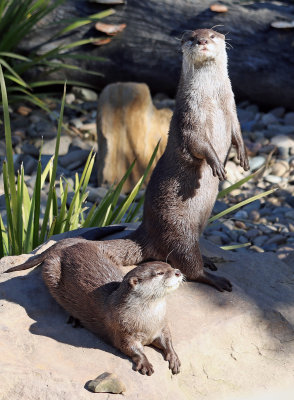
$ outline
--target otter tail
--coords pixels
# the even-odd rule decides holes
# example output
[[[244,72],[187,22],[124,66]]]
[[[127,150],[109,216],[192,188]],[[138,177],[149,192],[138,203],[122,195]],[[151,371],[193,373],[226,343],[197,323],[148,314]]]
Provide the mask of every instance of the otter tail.
[[[58,242],[40,254],[32,257],[24,263],[6,270],[5,273],[7,273],[29,269],[36,266],[40,264],[45,260],[47,256],[49,251],[51,252],[54,248],[61,248],[73,245],[81,239],[92,240],[97,240],[114,233],[116,233],[124,230],[126,226],[120,225],[114,225],[112,226],[108,226],[104,227],[94,228],[76,237],[71,238]]]
[[[41,263],[45,260],[46,256],[46,251],[42,253],[33,257],[32,257],[24,263],[17,266],[11,268],[5,271],[4,272],[4,273],[8,273],[16,271],[24,270],[29,269]]]

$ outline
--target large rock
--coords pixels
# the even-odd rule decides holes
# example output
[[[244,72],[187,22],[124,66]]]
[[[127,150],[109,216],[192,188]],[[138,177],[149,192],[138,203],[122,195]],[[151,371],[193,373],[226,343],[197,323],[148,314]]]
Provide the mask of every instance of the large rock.
[[[228,51],[230,72],[234,90],[238,100],[245,98],[268,107],[283,106],[294,109],[293,97],[294,85],[293,73],[294,55],[292,45],[293,29],[276,29],[270,26],[272,22],[284,20],[293,21],[294,6],[293,2],[254,1],[246,2],[239,0],[226,2],[229,10],[223,14],[210,11],[211,0],[128,0],[125,4],[115,7],[115,14],[102,21],[108,23],[127,23],[126,29],[108,44],[103,46],[87,46],[84,50],[86,54],[108,57],[109,62],[77,61],[78,65],[84,68],[102,72],[104,76],[82,75],[80,71],[66,70],[67,78],[86,81],[100,88],[111,82],[120,81],[133,81],[146,82],[152,90],[175,94],[181,65],[180,38],[184,30],[200,28],[214,27],[224,33],[230,32],[227,36],[231,41],[233,48]],[[44,42],[47,50],[51,49],[64,42],[71,43],[86,36],[102,36],[87,25],[76,33],[72,32],[57,43],[47,43],[47,39],[52,36],[54,29],[50,23],[41,25],[40,29],[22,43],[24,51]],[[49,18],[54,22],[62,17],[69,18],[90,15],[102,9],[96,2],[87,2],[79,0],[68,0]],[[64,71],[60,70],[55,77],[64,80]],[[55,31],[59,30],[60,26],[56,24]]]
[[[97,160],[98,176],[98,185],[105,183],[112,183],[120,180],[136,158],[136,163],[129,177],[124,186],[125,191],[131,190],[143,174],[146,168],[158,141],[161,140],[154,164],[159,158],[165,149],[169,125],[172,114],[171,109],[162,109],[158,110],[153,104],[149,89],[146,84],[138,83],[115,83],[107,86],[102,92],[99,98],[97,116],[98,148]]]
[[[0,378],[0,398],[4,400],[33,400],[42,399],[75,400],[92,399],[94,395],[86,390],[87,384],[94,377],[106,372],[115,373],[126,385],[125,400],[141,399],[152,400],[161,398],[172,400],[276,399],[289,400],[293,398],[294,350],[294,311],[293,264],[287,265],[271,254],[242,253],[242,257],[235,253],[225,252],[208,242],[202,242],[204,254],[224,259],[219,265],[219,273],[230,278],[234,285],[232,293],[221,293],[205,285],[187,282],[168,297],[168,313],[174,345],[182,363],[181,374],[172,376],[161,354],[150,347],[146,347],[146,353],[155,368],[155,373],[150,377],[141,375],[133,370],[129,359],[85,329],[74,329],[66,323],[67,315],[53,300],[42,281],[40,268],[29,271],[0,275],[1,312],[0,327],[1,359]],[[7,258],[0,263],[3,272],[8,267]],[[109,394],[98,394],[101,400],[110,399]],[[21,260],[10,257],[10,266]],[[120,395],[111,395],[111,399],[121,399]],[[116,237],[126,234],[120,232]],[[53,238],[51,244],[59,238]]]

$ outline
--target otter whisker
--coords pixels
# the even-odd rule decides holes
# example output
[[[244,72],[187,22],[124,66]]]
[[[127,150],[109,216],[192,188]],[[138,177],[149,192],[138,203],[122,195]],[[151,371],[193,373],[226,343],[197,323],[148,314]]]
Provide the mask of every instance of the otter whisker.
[[[173,248],[167,255],[166,257],[166,261],[165,262],[167,263],[168,258],[170,255],[174,250]]]
[[[209,29],[211,29],[211,30],[215,28],[216,27],[222,27],[225,25],[219,24],[215,25]]]

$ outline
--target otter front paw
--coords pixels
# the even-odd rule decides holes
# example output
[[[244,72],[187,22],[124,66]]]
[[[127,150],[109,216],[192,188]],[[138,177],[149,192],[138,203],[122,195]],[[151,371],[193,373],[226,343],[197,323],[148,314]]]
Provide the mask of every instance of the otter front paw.
[[[172,372],[172,374],[177,374],[181,371],[180,370],[181,363],[176,353],[174,352],[170,352],[166,354],[165,359],[165,360],[169,362],[169,368]]]
[[[155,372],[154,371],[152,364],[146,359],[141,360],[137,361],[135,368],[135,371],[139,371],[141,374],[150,376],[151,375]]]
[[[226,172],[223,164],[218,160],[216,163],[215,161],[211,164],[210,165],[212,169],[213,176],[218,177],[220,181],[222,181],[226,179]]]
[[[249,164],[249,162],[247,152],[245,147],[240,148],[242,149],[238,148],[238,152],[237,156],[241,166],[245,171],[248,171],[250,167]]]

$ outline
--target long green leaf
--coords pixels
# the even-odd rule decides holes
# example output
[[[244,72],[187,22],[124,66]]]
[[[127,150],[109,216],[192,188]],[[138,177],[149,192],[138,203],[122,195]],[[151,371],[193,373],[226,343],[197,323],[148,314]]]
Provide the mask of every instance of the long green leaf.
[[[16,234],[16,225],[14,222],[12,215],[12,211],[10,202],[11,196],[11,194],[9,188],[9,180],[7,163],[4,160],[3,167],[3,175],[4,189],[6,206],[7,218],[8,230],[8,234],[10,250],[10,254],[17,254],[18,248],[17,249]],[[17,207],[16,205],[14,209],[15,211],[16,214]]]
[[[263,167],[260,168],[260,169],[242,179],[234,184],[233,184],[227,188],[220,191],[218,194],[217,198],[219,199],[224,197],[228,194],[234,190],[238,188],[256,176],[260,173]]]
[[[1,213],[0,215],[0,258],[4,257],[4,256],[9,254],[8,245],[8,239],[4,224],[2,218]]]
[[[208,220],[209,223],[214,221],[238,209],[239,208],[252,202],[263,197],[267,196],[277,190],[276,188],[275,188],[259,194],[252,197],[232,206],[225,210],[215,215]]]
[[[50,182],[49,190],[48,194],[48,198],[45,211],[44,218],[41,230],[40,239],[41,242],[43,242],[45,238],[46,232],[51,206],[53,192],[53,188],[55,184],[56,175],[58,158],[59,150],[60,140],[62,125],[64,109],[65,100],[66,92],[66,83],[64,86],[64,92],[61,106],[60,115],[58,123],[58,128],[57,132],[55,152],[53,164],[52,178]]]
[[[2,98],[3,109],[4,119],[5,137],[6,149],[7,167],[7,171],[9,182],[9,187],[11,196],[12,208],[16,214],[17,204],[17,199],[15,181],[15,176],[13,158],[13,153],[11,135],[11,131],[9,114],[9,110],[7,96],[6,88],[2,68],[0,64],[0,79]]]
[[[5,51],[3,52],[4,51],[0,52],[0,56],[5,57],[13,58],[24,61],[32,61],[28,58],[23,56],[16,53],[6,52]]]
[[[114,9],[110,9],[91,15],[89,17],[85,18],[70,20],[66,20],[60,21],[63,23],[68,22],[72,22],[71,24],[61,30],[56,34],[53,36],[55,37],[63,35],[67,33],[80,27],[96,21],[97,20],[104,18],[111,15],[115,13]]]
[[[250,246],[252,244],[249,242],[248,243],[240,244],[232,245],[224,246],[219,247],[224,250],[233,250],[246,247]]]
[[[23,239],[23,215],[22,211],[23,203],[23,180],[21,174],[23,173],[18,173],[17,182],[17,230],[17,234],[16,236],[18,245],[19,253],[20,255],[22,253]]]

